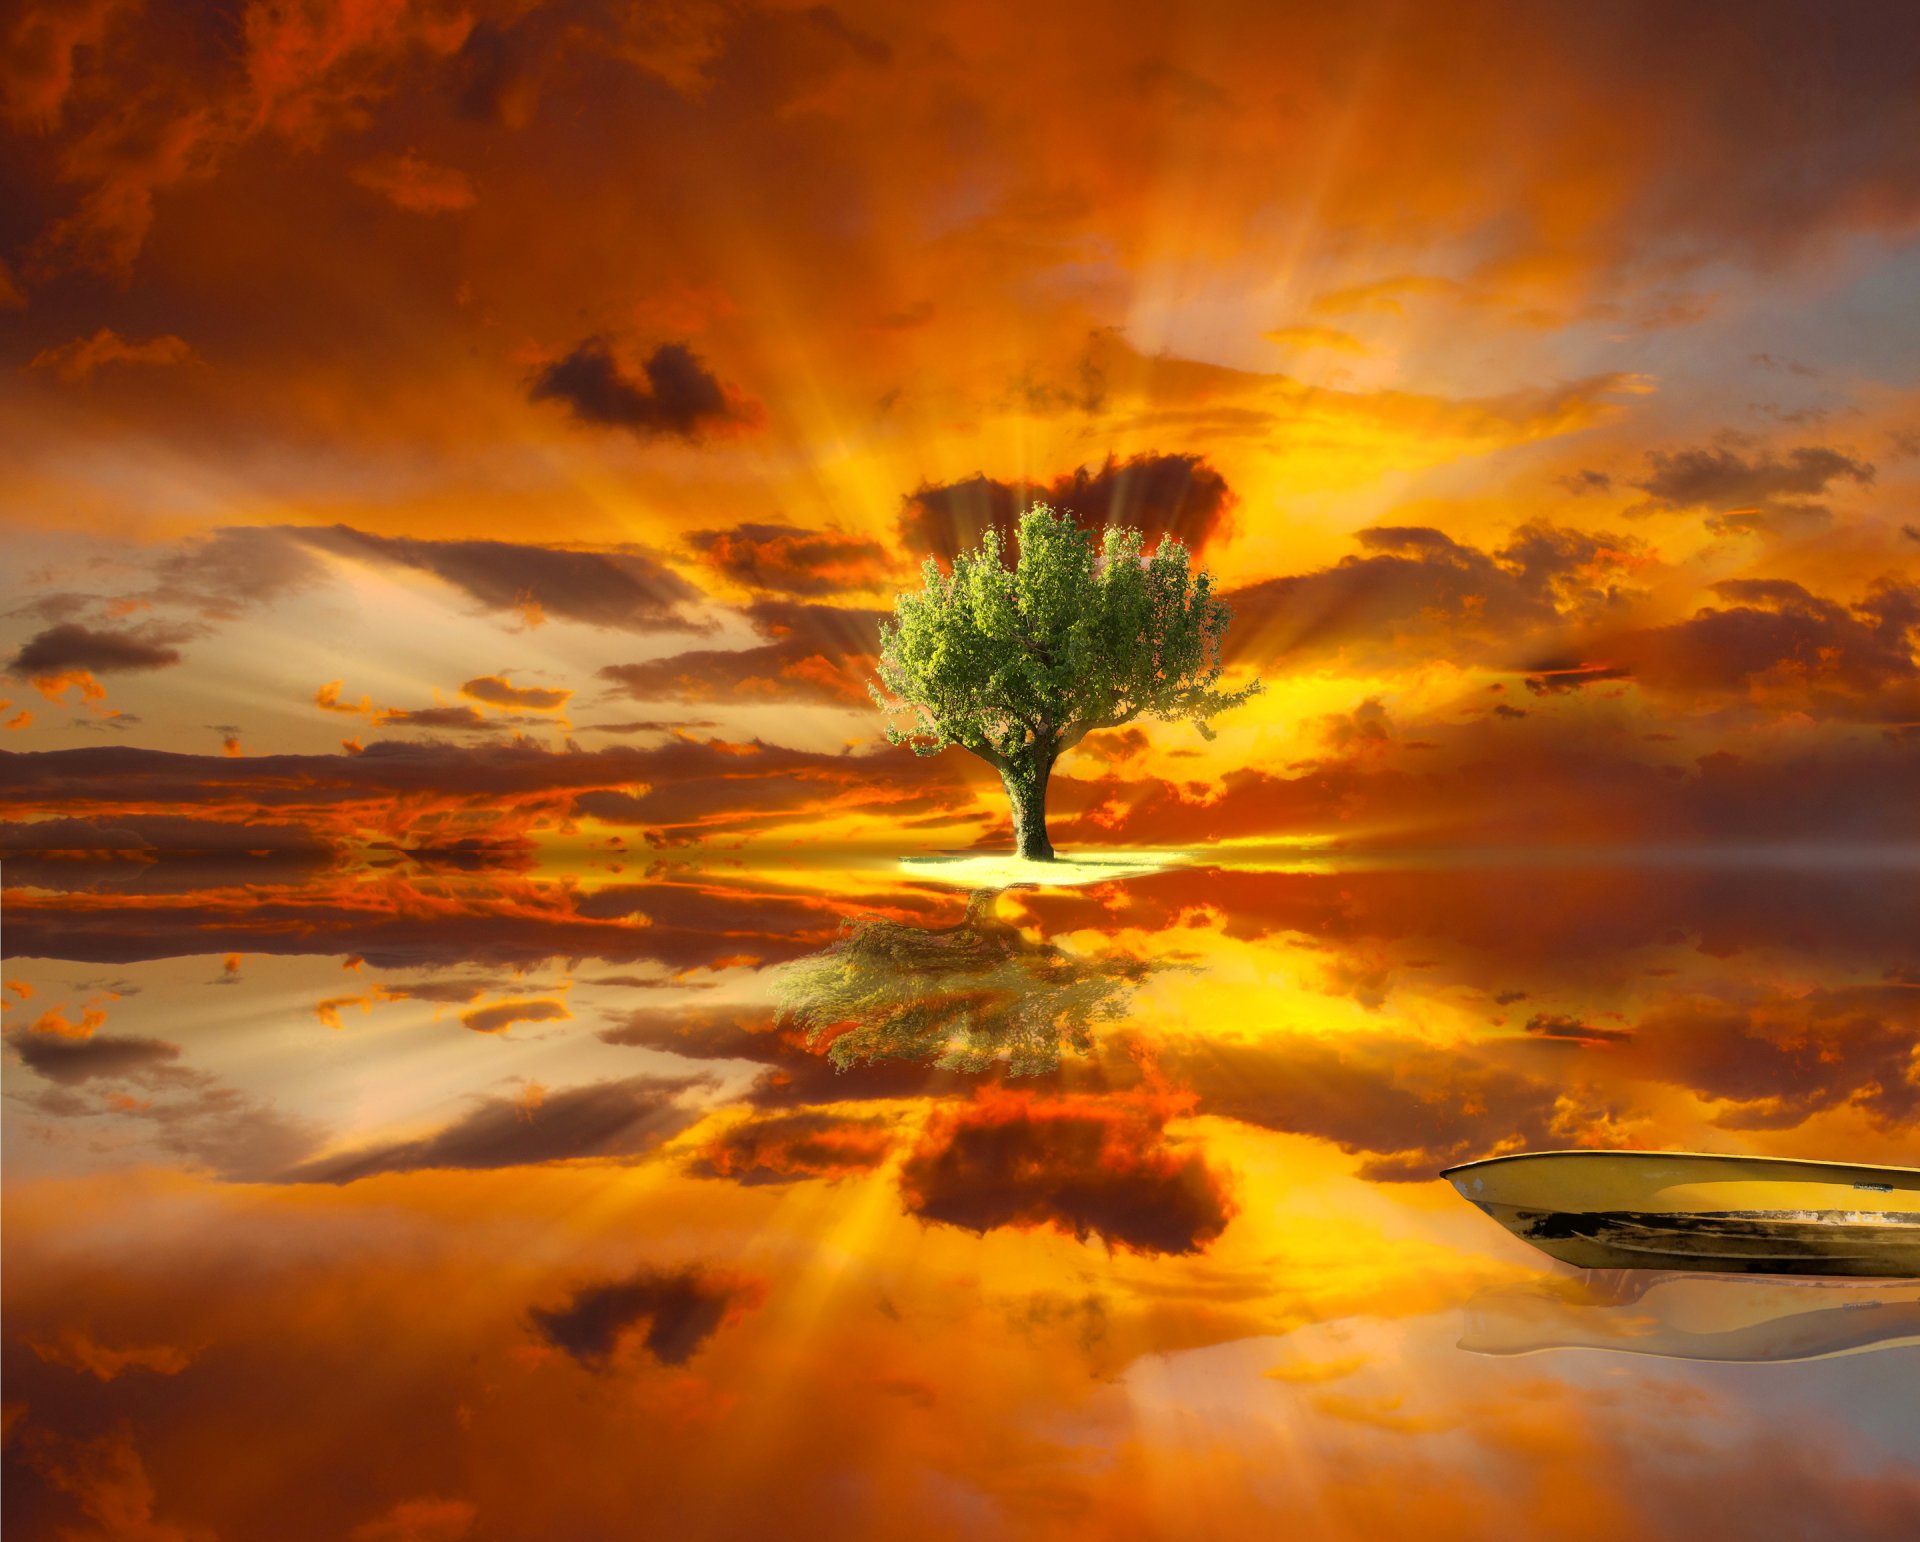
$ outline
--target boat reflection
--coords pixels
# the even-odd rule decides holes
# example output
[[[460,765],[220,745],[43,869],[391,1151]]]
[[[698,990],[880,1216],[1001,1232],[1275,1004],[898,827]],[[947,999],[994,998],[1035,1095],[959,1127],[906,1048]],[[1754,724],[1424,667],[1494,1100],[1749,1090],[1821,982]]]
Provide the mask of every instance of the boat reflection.
[[[1566,1272],[1481,1292],[1469,1302],[1461,1349],[1481,1355],[1512,1356],[1553,1349],[1582,1348],[1683,1360],[1721,1362],[1780,1362],[1814,1360],[1920,1344],[1920,1280],[1777,1277],[1620,1269]]]
[[[996,911],[1003,888],[973,890],[962,920],[951,926],[927,929],[878,915],[848,917],[831,946],[781,967],[773,986],[782,1028],[796,1030],[809,1048],[822,1053],[838,1068],[889,1060],[911,1061],[950,1071],[981,1073],[1000,1063],[1011,1076],[1044,1074],[1057,1068],[1063,1051],[1090,1052],[1095,1024],[1120,1018],[1134,989],[1162,963],[1123,955],[1080,956],[1051,941],[1031,937]]]

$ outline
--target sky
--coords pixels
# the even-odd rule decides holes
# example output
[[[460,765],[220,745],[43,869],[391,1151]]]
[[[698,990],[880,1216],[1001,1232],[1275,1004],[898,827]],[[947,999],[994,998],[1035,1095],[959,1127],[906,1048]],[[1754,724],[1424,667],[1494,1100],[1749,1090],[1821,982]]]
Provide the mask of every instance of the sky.
[[[17,753],[119,746],[183,756],[177,812],[244,807],[287,755],[308,775],[383,800],[385,755],[413,755],[444,803],[553,833],[595,818],[646,840],[708,842],[767,832],[897,840],[901,820],[859,812],[895,800],[937,846],[1000,838],[998,789],[978,765],[901,766],[866,698],[876,617],[919,568],[1036,496],[1194,545],[1233,603],[1232,671],[1268,686],[1211,747],[1184,726],[1097,738],[1064,765],[1055,803],[1071,839],[1141,843],[1324,834],[1392,841],[1858,839],[1840,805],[1864,799],[1911,835],[1912,736],[1920,719],[1916,249],[1920,170],[1908,8],[1459,6],[1251,7],[1101,26],[1083,9],[340,5],[27,7],[12,25],[5,66],[4,304],[5,722]],[[491,779],[528,746],[563,755],[503,808]],[[368,834],[366,816],[299,812],[333,841]],[[761,771],[708,798],[715,763]]]
[[[266,1534],[379,1542],[632,1534],[899,1535],[1148,1537],[1281,1526],[1300,1536],[1702,1536],[1723,1523],[1892,1538],[1920,1526],[1912,1295],[1631,1292],[1554,1273],[1434,1179],[1445,1164],[1545,1146],[1671,1146],[1912,1165],[1920,1136],[1920,914],[1920,9],[1895,3],[1002,4],[560,0],[20,0],[0,18],[0,702],[8,1518],[26,1535],[176,1542]],[[1033,500],[1189,545],[1231,606],[1226,685],[1264,688],[1212,727],[1148,721],[1091,735],[1054,772],[1050,832],[1063,853],[1174,851],[1108,880],[980,895],[933,859],[1008,850],[1006,799],[986,764],[889,746],[867,685],[892,597]],[[1456,1347],[1600,1335],[1653,1348],[1798,1321],[1840,1358],[1759,1366]]]

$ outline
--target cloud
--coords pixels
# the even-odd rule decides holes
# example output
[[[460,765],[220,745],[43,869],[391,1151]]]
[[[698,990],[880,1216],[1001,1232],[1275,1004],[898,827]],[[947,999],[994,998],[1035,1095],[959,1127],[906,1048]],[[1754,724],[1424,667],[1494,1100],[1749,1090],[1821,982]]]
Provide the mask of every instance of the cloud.
[[[1705,509],[1710,529],[1723,534],[1786,530],[1796,524],[1825,523],[1832,511],[1821,501],[1839,480],[1865,486],[1874,482],[1874,466],[1830,447],[1802,446],[1777,457],[1770,449],[1749,458],[1730,448],[1690,448],[1672,452],[1650,451],[1651,473],[1635,485],[1649,494],[1649,501],[1626,511],[1630,514],[1667,510]]]
[[[1601,1027],[1567,1014],[1539,1013],[1530,1017],[1524,1026],[1525,1033],[1542,1039],[1583,1044],[1603,1044],[1627,1041],[1634,1037],[1631,1030]]]
[[[188,635],[177,628],[150,627],[137,631],[94,628],[75,623],[65,623],[45,629],[26,641],[7,665],[12,673],[35,678],[56,676],[73,671],[104,673],[146,671],[178,664],[182,657],[175,644]]]
[[[635,664],[605,666],[597,673],[635,701],[799,701],[841,706],[870,705],[867,686],[878,648],[879,612],[763,599],[747,607],[745,613],[768,642],[756,648],[693,650]]]
[[[701,1079],[642,1077],[591,1083],[546,1093],[536,1109],[518,1098],[493,1095],[479,1099],[469,1112],[430,1135],[418,1139],[385,1143],[320,1158],[283,1173],[282,1182],[346,1184],[373,1175],[435,1169],[494,1169],[584,1158],[640,1156],[696,1121],[699,1115],[682,1104],[685,1094],[705,1084]]]
[[[460,1021],[464,1027],[478,1033],[500,1033],[518,1023],[569,1020],[572,1016],[564,1001],[549,999],[506,1000],[475,1007],[460,1014]]]
[[[6,1042],[26,1066],[44,1078],[62,1086],[77,1086],[96,1079],[163,1079],[178,1070],[179,1046],[154,1038],[96,1033],[86,1037],[74,1037],[63,1034],[16,1030],[6,1035]]]
[[[723,529],[693,531],[686,538],[688,546],[699,553],[716,573],[755,592],[807,597],[868,591],[881,587],[893,574],[895,565],[879,542],[832,530],[817,530],[784,524],[746,523]]]
[[[892,1122],[875,1118],[850,1118],[809,1110],[750,1119],[730,1126],[724,1133],[699,1148],[688,1170],[693,1176],[728,1179],[746,1185],[778,1184],[810,1179],[836,1180],[872,1171],[883,1161],[897,1138]]]
[[[1801,996],[1768,991],[1751,1000],[1724,999],[1697,993],[1666,998],[1639,1018],[1631,1043],[1614,1053],[1624,1071],[1686,1088],[1700,1098],[1722,1104],[1713,1119],[1722,1127],[1741,1130],[1794,1129],[1819,1112],[1853,1106],[1882,1129],[1905,1130],[1920,1128],[1920,1064],[1914,1053],[1920,1038],[1920,1006],[1911,987],[1821,987]]]
[[[1140,1100],[1046,1098],[993,1091],[960,1108],[936,1111],[901,1170],[902,1193],[909,1213],[978,1233],[1005,1227],[1050,1226],[1085,1241],[1093,1235],[1109,1245],[1144,1254],[1200,1253],[1222,1233],[1237,1208],[1224,1178],[1201,1155],[1166,1138],[1165,1113]]]
[[[78,1510],[99,1528],[93,1535],[120,1542],[216,1542],[216,1533],[203,1526],[162,1521],[156,1515],[157,1495],[124,1419],[106,1433],[87,1439],[70,1439],[37,1425],[22,1443],[23,1463],[38,1474],[48,1487],[69,1497]]]
[[[472,207],[477,197],[467,175],[454,168],[432,164],[420,158],[416,152],[409,150],[402,154],[378,156],[354,168],[351,174],[356,183],[376,193],[403,210],[429,215],[454,212]]]
[[[458,1542],[469,1534],[479,1509],[470,1501],[424,1496],[400,1501],[377,1517],[354,1526],[348,1534],[349,1542]]]
[[[165,1376],[177,1375],[191,1364],[199,1351],[168,1344],[137,1345],[115,1348],[96,1342],[85,1329],[73,1328],[61,1332],[50,1341],[28,1340],[30,1346],[41,1360],[93,1376],[101,1382],[109,1382],[131,1370],[142,1370]]]
[[[1920,669],[1913,652],[1920,643],[1920,587],[1883,577],[1850,607],[1787,579],[1735,579],[1712,585],[1723,605],[1704,607],[1688,620],[1624,634],[1595,643],[1646,690],[1686,700],[1751,700],[1787,710],[1893,722],[1920,717]]]
[[[470,706],[464,704],[415,709],[385,708],[374,712],[371,720],[376,726],[492,732],[499,726],[498,720],[487,718]]]
[[[557,711],[565,707],[573,692],[565,689],[516,686],[502,676],[492,675],[467,680],[460,688],[461,695],[491,706],[543,712]]]
[[[0,101],[4,101],[5,115],[17,130],[46,134],[59,126],[63,108],[80,70],[78,57],[82,50],[98,50],[116,13],[126,8],[122,0],[84,0],[76,4],[42,4],[25,6],[14,16],[10,45],[0,63]]]
[[[1503,547],[1487,551],[1425,526],[1377,526],[1356,534],[1364,555],[1349,555],[1330,568],[1264,581],[1225,593],[1235,619],[1226,643],[1230,661],[1303,664],[1334,655],[1358,665],[1408,666],[1421,659],[1442,658],[1457,662],[1514,658],[1536,634],[1562,635],[1573,626],[1595,623],[1626,606],[1632,595],[1630,580],[1643,551],[1634,539],[1533,522],[1518,528]]]
[[[1284,347],[1297,350],[1320,349],[1349,355],[1367,355],[1373,351],[1368,345],[1348,332],[1335,328],[1317,325],[1294,325],[1273,330],[1262,334],[1265,339]]]
[[[110,329],[102,328],[90,337],[41,350],[30,360],[29,368],[47,369],[69,385],[86,382],[101,367],[111,364],[167,366],[189,363],[197,357],[184,339],[168,334],[141,341],[124,339]]]
[[[180,544],[156,564],[156,584],[135,598],[151,604],[184,607],[208,620],[235,621],[255,607],[319,585],[327,576],[325,566],[287,528],[230,526]]]
[[[765,1292],[760,1282],[689,1266],[672,1272],[645,1268],[626,1279],[577,1287],[564,1307],[530,1309],[529,1316],[539,1336],[596,1374],[611,1369],[624,1341],[635,1339],[657,1363],[673,1366],[685,1364],[725,1324],[759,1303]]]
[[[429,573],[459,589],[488,611],[526,613],[530,605],[544,614],[604,628],[638,632],[699,629],[679,608],[701,598],[700,592],[647,551],[633,546],[596,551],[478,539],[438,540],[381,536],[342,525],[286,528],[291,539],[351,559]]]
[[[1163,537],[1175,537],[1197,551],[1227,534],[1234,496],[1219,472],[1201,455],[1150,452],[1119,460],[1110,455],[1097,471],[1084,467],[1059,475],[1049,484],[1010,483],[979,475],[954,483],[922,486],[904,499],[899,521],[900,541],[916,560],[930,552],[949,562],[958,551],[971,547],[989,526],[1012,529],[1020,512],[1034,502],[1045,502],[1096,528],[1110,523],[1142,529],[1150,549]]]
[[[540,370],[528,390],[532,401],[559,401],[580,421],[630,430],[641,437],[670,436],[692,441],[716,430],[755,425],[760,410],[723,385],[684,343],[662,343],[640,366],[638,374],[629,371],[604,337],[590,337],[561,359]]]
[[[1265,1128],[1324,1139],[1363,1159],[1358,1175],[1376,1181],[1426,1181],[1447,1165],[1505,1151],[1566,1144],[1577,1129],[1563,1126],[1572,1087],[1528,1073],[1468,1048],[1426,1046],[1395,1035],[1343,1035],[1336,1040],[1287,1034],[1256,1042],[1176,1036],[1159,1046],[1159,1065],[1175,1086],[1191,1089],[1201,1111]]]

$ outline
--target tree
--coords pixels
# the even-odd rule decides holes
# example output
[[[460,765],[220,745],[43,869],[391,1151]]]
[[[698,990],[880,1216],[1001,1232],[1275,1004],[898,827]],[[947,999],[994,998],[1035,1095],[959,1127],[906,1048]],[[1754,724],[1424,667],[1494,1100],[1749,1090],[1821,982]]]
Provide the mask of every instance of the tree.
[[[977,549],[960,553],[946,575],[930,557],[922,567],[924,588],[896,596],[893,620],[881,622],[876,703],[889,714],[888,739],[928,756],[957,744],[996,767],[1010,801],[1019,856],[1044,861],[1054,857],[1044,818],[1047,783],[1058,758],[1093,731],[1145,717],[1192,721],[1211,739],[1208,719],[1259,692],[1259,681],[1231,693],[1217,689],[1229,609],[1214,593],[1211,573],[1192,571],[1184,544],[1166,537],[1149,557],[1139,530],[1108,525],[1096,553],[1092,535],[1068,516],[1038,503],[1019,518],[1017,564],[1007,566],[998,529],[986,530]]]

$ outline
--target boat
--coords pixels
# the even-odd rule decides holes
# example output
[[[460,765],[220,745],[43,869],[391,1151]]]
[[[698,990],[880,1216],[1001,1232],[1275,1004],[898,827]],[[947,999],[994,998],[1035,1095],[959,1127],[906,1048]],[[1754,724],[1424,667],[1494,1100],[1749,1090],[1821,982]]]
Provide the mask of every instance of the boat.
[[[1655,1269],[1755,1273],[1891,1277],[1920,1277],[1920,1169],[1777,1158],[1668,1152],[1583,1150],[1512,1154],[1454,1166],[1442,1172],[1459,1193],[1511,1232],[1557,1260],[1584,1269]]]

